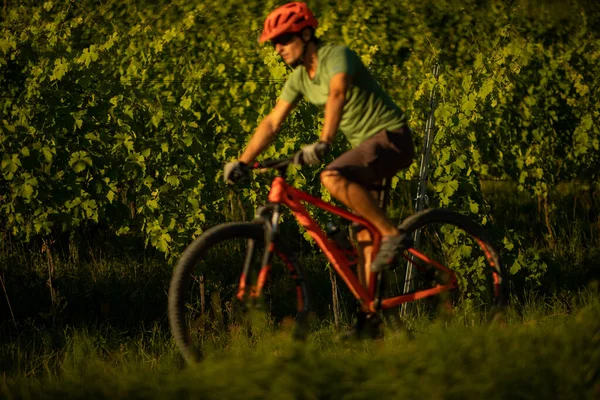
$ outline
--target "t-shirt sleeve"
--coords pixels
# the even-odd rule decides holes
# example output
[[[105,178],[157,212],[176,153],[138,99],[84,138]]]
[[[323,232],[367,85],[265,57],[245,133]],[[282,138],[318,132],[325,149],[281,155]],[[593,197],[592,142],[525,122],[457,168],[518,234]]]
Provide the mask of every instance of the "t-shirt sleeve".
[[[301,93],[295,80],[297,78],[293,72],[288,78],[283,87],[279,98],[291,104],[293,104],[297,102],[301,96]]]
[[[330,78],[339,73],[346,73],[352,76],[356,74],[361,61],[357,54],[347,47],[345,46],[336,46],[331,51],[328,57],[327,64],[327,73]]]

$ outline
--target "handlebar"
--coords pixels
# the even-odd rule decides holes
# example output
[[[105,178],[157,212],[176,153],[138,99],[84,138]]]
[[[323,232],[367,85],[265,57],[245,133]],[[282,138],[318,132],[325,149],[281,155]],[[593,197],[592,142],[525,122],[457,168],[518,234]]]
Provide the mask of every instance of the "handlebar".
[[[283,169],[290,165],[290,164],[295,163],[298,165],[304,165],[303,154],[302,150],[299,150],[294,156],[286,158],[278,159],[267,159],[261,162],[256,162],[250,165],[249,164],[249,169]],[[319,157],[321,158],[327,153],[329,145],[326,143],[319,143],[316,148],[316,151]]]
[[[261,162],[256,162],[248,167],[251,169],[280,169],[284,168],[293,163],[295,156],[279,159],[267,159]]]

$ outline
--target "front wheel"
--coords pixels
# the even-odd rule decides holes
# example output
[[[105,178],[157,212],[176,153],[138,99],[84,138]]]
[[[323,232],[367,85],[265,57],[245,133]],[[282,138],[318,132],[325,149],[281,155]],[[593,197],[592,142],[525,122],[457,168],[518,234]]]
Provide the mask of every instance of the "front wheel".
[[[266,312],[260,315],[267,318],[261,322],[269,324],[291,320],[295,335],[302,337],[304,330],[308,308],[307,288],[301,270],[278,245],[271,249],[276,257],[266,258],[265,225],[256,223],[227,223],[209,229],[188,246],[177,263],[170,283],[168,309],[170,327],[176,343],[186,361],[192,363],[200,360],[206,347],[225,348],[229,346],[233,335],[257,336],[256,326],[251,327],[248,320],[251,311],[258,307]],[[270,271],[286,269],[290,273],[283,277],[275,273],[277,288],[271,292],[266,288],[262,292],[263,296],[257,296],[255,290],[258,282],[267,280]],[[264,267],[264,262],[270,259],[269,265]],[[291,314],[292,318],[284,319]]]
[[[424,298],[420,310],[428,314],[455,313],[460,312],[471,323],[475,321],[488,321],[499,316],[507,302],[507,278],[496,249],[483,228],[465,216],[447,209],[429,209],[417,213],[404,220],[398,229],[405,235],[411,247],[406,251],[395,269],[387,274],[387,298],[408,292],[418,298],[420,294],[442,287],[453,287],[434,296]],[[409,303],[405,309],[420,307]]]

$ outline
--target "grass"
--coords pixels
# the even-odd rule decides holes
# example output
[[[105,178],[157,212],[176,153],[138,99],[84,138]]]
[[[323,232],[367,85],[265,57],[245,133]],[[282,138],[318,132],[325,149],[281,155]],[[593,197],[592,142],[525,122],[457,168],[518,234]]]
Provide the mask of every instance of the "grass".
[[[452,319],[430,320],[421,309],[404,321],[410,332],[389,333],[384,340],[348,344],[335,341],[336,331],[331,314],[331,285],[322,261],[304,247],[303,262],[307,269],[318,318],[306,343],[293,342],[288,327],[275,330],[268,326],[250,339],[239,330],[226,339],[216,333],[207,339],[207,359],[195,367],[186,367],[174,344],[166,323],[166,291],[173,266],[163,259],[139,250],[139,243],[130,242],[120,249],[109,240],[95,242],[89,238],[79,248],[66,241],[62,252],[56,244],[53,255],[58,300],[52,309],[46,283],[48,267],[47,254],[0,240],[0,274],[3,286],[0,295],[0,398],[227,398],[354,399],[362,398],[531,399],[537,398],[600,399],[600,224],[589,195],[572,187],[559,187],[553,195],[552,230],[551,236],[535,200],[516,193],[504,182],[484,189],[497,229],[513,229],[523,236],[523,248],[535,250],[547,267],[535,282],[513,275],[511,307],[506,311],[506,326],[488,326],[460,311]],[[353,302],[345,290],[341,292],[343,329]],[[274,295],[282,291],[275,284]]]
[[[470,325],[459,317],[438,322],[415,318],[406,321],[413,335],[402,332],[388,333],[385,339],[351,343],[337,342],[333,326],[322,326],[311,334],[305,343],[292,341],[288,330],[271,330],[251,339],[240,333],[234,334],[226,346],[214,349],[201,364],[185,367],[169,334],[157,325],[133,336],[105,327],[94,329],[66,329],[59,333],[41,332],[0,345],[0,357],[6,364],[0,372],[0,397],[5,398],[169,398],[261,399],[266,398],[299,399],[379,398],[534,399],[542,398],[595,399],[600,393],[600,296],[591,290],[581,292],[570,310],[558,299],[539,298],[531,293],[508,309],[505,325]]]

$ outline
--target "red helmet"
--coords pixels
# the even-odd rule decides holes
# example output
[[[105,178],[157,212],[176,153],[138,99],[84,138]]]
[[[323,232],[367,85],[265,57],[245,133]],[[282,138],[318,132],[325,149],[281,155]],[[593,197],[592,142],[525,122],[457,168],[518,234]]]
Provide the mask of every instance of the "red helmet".
[[[304,2],[292,2],[278,8],[269,14],[265,21],[263,31],[259,40],[260,44],[283,34],[290,33],[295,33],[299,32],[306,27],[311,27],[316,28],[318,23],[312,12]]]

